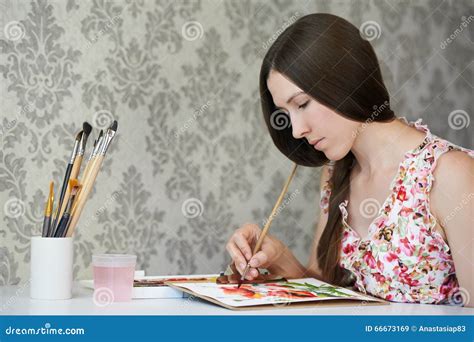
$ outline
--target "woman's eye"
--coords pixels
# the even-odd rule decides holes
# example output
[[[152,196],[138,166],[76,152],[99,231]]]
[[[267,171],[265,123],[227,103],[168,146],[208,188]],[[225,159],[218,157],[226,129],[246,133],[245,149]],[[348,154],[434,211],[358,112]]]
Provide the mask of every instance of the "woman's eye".
[[[299,106],[299,109],[303,109],[304,108],[308,105],[309,101],[310,100],[307,101],[303,104]]]

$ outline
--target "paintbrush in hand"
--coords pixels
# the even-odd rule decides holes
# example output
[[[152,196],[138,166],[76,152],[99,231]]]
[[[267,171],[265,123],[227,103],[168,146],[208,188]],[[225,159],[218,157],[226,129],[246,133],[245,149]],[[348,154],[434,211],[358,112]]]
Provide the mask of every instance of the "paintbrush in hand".
[[[294,164],[291,172],[288,178],[272,211],[260,235],[254,248],[252,254],[252,258],[260,249],[262,244],[265,237],[266,236],[271,224],[276,212],[280,205],[286,193],[290,183],[294,176],[297,168],[297,164]],[[245,277],[250,268],[250,262],[251,258],[250,258],[243,272],[238,284],[239,289],[245,279]]]

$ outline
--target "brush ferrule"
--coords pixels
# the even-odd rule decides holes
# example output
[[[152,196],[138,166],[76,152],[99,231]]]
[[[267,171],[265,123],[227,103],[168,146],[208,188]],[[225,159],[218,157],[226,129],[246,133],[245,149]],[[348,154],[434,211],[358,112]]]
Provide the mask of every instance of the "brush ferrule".
[[[79,142],[77,139],[74,144],[74,147],[72,152],[71,155],[70,159],[69,164],[73,164],[77,153],[78,153],[79,143]]]
[[[100,152],[99,150],[100,155],[105,155],[110,145],[110,144],[114,137],[116,133],[114,130],[108,129],[105,135],[104,134],[104,139],[101,147],[100,148]]]
[[[67,204],[64,212],[66,213],[70,213],[72,208],[72,205],[74,200],[74,196],[72,196],[70,200],[69,200]]]
[[[83,156],[85,152],[86,144],[87,140],[87,137],[84,133],[81,137],[79,144],[78,150],[76,156]]]
[[[104,141],[104,136],[100,136],[98,140],[96,145],[95,145],[93,150],[92,157],[94,157],[99,154],[102,145]]]
[[[88,161],[90,161],[94,155],[94,150],[95,150],[97,145],[98,139],[95,139],[92,150],[91,151],[89,156]]]

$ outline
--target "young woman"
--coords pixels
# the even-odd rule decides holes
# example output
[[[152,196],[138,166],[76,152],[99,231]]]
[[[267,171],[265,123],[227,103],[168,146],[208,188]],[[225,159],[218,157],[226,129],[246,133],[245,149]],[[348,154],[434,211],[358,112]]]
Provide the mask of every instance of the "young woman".
[[[358,290],[390,301],[420,303],[449,303],[462,301],[465,306],[474,289],[472,259],[473,237],[473,188],[474,152],[458,146],[432,134],[420,120],[408,123],[405,118],[397,118],[390,107],[389,96],[383,81],[376,55],[369,42],[361,38],[358,28],[341,18],[328,14],[312,14],[301,18],[283,32],[270,48],[263,61],[260,76],[260,90],[263,113],[271,136],[278,149],[290,159],[301,166],[322,167],[321,186],[321,210],[308,266],[304,267],[284,244],[272,235],[267,236],[260,251],[252,257],[252,251],[261,229],[255,224],[245,224],[232,235],[226,247],[232,258],[234,271],[242,273],[248,260],[252,268],[246,277],[250,280],[258,276],[258,268],[265,268],[273,273],[292,278],[312,276],[341,286],[353,286]],[[374,204],[381,209],[374,215],[369,214]]]

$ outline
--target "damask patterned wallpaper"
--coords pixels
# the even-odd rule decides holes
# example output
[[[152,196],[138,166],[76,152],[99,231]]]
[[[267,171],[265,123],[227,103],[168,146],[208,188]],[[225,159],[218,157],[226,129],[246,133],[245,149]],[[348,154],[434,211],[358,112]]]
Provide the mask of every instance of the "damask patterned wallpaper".
[[[230,260],[225,251],[225,242],[235,228],[246,222],[264,223],[292,166],[273,146],[262,119],[258,95],[258,78],[261,59],[278,34],[301,16],[315,12],[330,12],[349,19],[374,46],[378,54],[397,115],[412,119],[423,118],[434,133],[463,146],[472,148],[472,50],[473,32],[472,1],[325,1],[287,0],[265,1],[242,0],[160,1],[0,0],[1,23],[0,42],[0,138],[0,285],[27,281],[29,274],[29,238],[40,233],[48,184],[51,178],[60,185],[75,134],[86,119],[98,130],[116,118],[119,123],[118,133],[97,181],[96,188],[81,218],[75,239],[75,275],[77,279],[89,278],[92,253],[110,252],[135,253],[138,257],[138,267],[152,274],[214,273],[223,270]],[[272,231],[289,245],[302,262],[306,263],[314,227],[319,213],[319,169],[300,168],[287,196],[287,203],[275,220]]]

